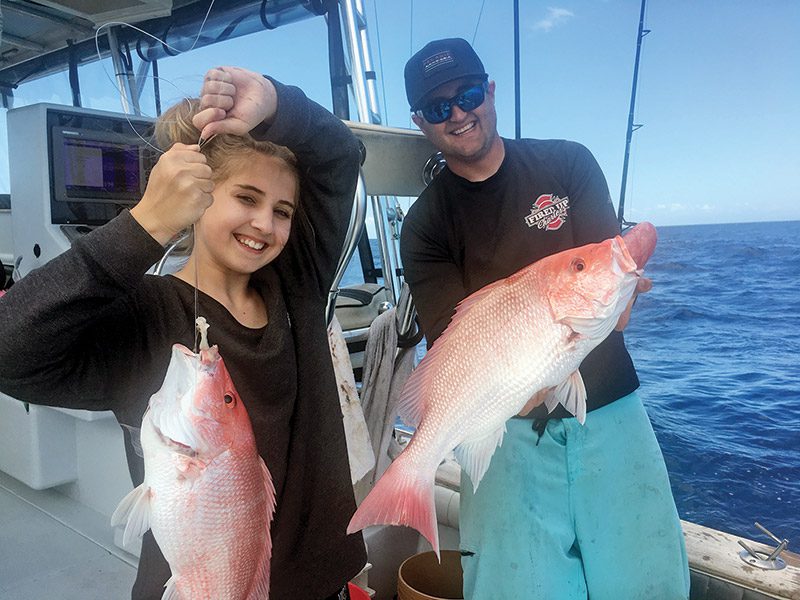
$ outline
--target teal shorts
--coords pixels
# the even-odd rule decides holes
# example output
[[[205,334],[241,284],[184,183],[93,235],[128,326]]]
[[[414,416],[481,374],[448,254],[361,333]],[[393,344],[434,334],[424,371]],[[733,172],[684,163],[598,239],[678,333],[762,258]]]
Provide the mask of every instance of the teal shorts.
[[[532,420],[511,419],[502,446],[498,448],[476,494],[467,475],[462,473],[460,526],[465,598],[469,600],[501,599],[518,600],[668,600],[688,598],[690,581],[684,540],[663,457],[640,398],[634,393],[587,414],[583,427],[573,418],[549,421],[541,439],[532,428]]]

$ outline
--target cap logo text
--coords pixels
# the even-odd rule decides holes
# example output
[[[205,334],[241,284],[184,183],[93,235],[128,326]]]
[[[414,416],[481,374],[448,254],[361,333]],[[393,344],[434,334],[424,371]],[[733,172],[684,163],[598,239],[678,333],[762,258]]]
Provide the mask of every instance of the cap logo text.
[[[455,58],[451,52],[449,50],[443,51],[433,55],[423,60],[423,70],[426,75],[430,73],[432,70],[449,65],[455,62]]]

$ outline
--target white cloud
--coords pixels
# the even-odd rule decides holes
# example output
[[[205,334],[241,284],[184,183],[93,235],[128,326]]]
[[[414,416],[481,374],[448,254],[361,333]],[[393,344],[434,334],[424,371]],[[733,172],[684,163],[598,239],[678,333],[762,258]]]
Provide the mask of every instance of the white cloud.
[[[710,212],[716,210],[715,205],[707,203],[700,205],[688,204],[673,202],[675,203],[662,203],[656,204],[653,208],[658,211],[663,212],[680,213]]]
[[[556,26],[562,23],[567,19],[574,16],[574,13],[567,9],[552,7],[547,8],[547,16],[534,24],[533,28],[537,30],[548,32]]]
[[[680,203],[675,203],[665,204],[657,204],[656,208],[661,211],[678,212],[684,211],[688,209],[688,206]]]

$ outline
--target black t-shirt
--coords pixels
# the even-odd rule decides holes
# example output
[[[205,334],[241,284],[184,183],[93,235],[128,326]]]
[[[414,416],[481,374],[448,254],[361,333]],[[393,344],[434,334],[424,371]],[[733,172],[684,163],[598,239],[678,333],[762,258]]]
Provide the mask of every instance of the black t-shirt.
[[[521,268],[546,256],[571,248],[604,240],[619,234],[619,228],[604,176],[591,153],[580,144],[562,140],[504,140],[505,158],[497,172],[483,182],[470,182],[445,168],[422,193],[404,220],[401,241],[401,251],[405,277],[411,289],[429,348],[446,328],[458,302],[485,285],[512,274]],[[632,361],[625,347],[622,333],[615,331],[586,358],[580,368],[587,391],[587,410],[595,409],[634,391],[640,385]],[[560,418],[570,415],[559,405],[551,416]],[[530,416],[545,416],[542,408]]]

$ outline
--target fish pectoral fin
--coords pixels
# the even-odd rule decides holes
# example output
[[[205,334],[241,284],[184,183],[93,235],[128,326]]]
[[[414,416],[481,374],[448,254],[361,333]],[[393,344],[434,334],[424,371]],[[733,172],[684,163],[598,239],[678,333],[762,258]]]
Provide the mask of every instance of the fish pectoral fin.
[[[165,585],[165,590],[162,596],[161,600],[181,600],[177,589],[176,582],[176,576],[173,574],[168,580]]]
[[[182,454],[174,454],[174,464],[180,479],[192,479],[190,480],[198,479],[203,473],[207,466],[207,463],[197,458]]]
[[[564,381],[553,389],[551,393],[547,396],[544,403],[550,413],[558,404],[562,404],[570,413],[574,415],[581,424],[585,423],[586,409],[586,389],[580,372],[576,370]]]
[[[454,450],[456,459],[461,466],[468,475],[473,485],[473,489],[476,491],[481,480],[489,466],[491,459],[497,447],[501,445],[506,428],[505,423],[500,427],[489,435],[474,441],[464,442],[458,445]]]
[[[123,536],[123,545],[127,546],[134,538],[140,538],[150,527],[150,488],[143,483],[135,488],[121,500],[111,517],[111,526],[125,525]]]

